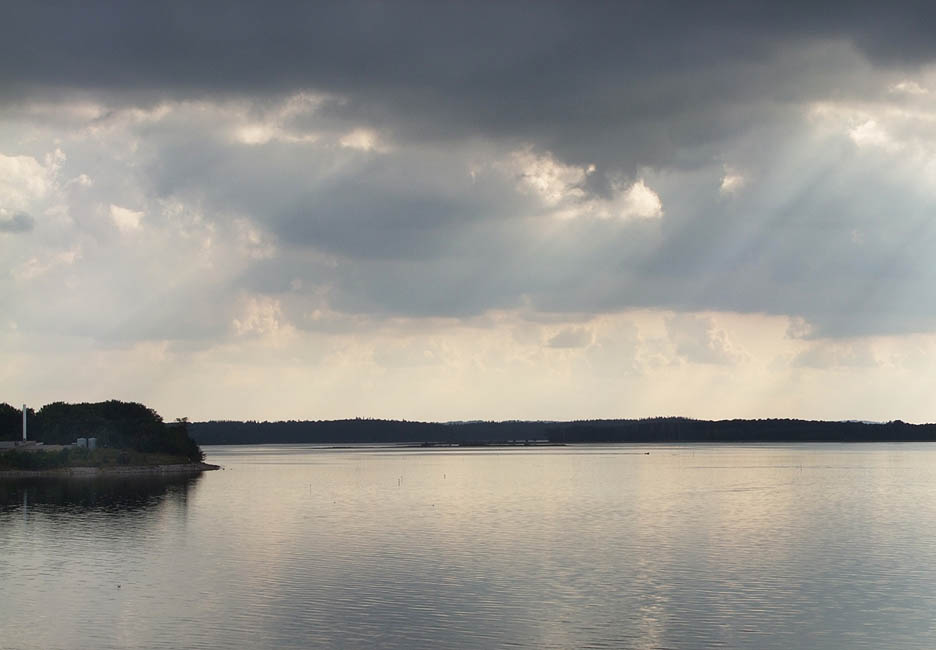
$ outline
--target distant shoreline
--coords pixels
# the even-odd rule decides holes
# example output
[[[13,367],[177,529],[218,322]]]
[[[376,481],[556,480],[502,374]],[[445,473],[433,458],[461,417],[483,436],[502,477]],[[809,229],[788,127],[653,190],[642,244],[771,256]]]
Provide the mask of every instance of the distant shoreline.
[[[190,473],[196,473],[221,469],[220,466],[207,463],[182,463],[178,464],[135,466],[85,467],[69,467],[39,470],[0,470],[0,479],[45,477],[52,478],[88,478],[122,476],[152,475]]]
[[[743,443],[936,442],[936,424],[911,424],[896,420],[884,423],[853,421],[819,421],[790,419],[730,420],[710,421],[679,417],[660,417],[628,420],[461,422],[442,423],[371,419],[261,422],[253,421],[214,421],[189,423],[190,436],[200,445],[237,444],[406,444],[429,447],[460,447],[500,445],[533,446],[581,443]]]

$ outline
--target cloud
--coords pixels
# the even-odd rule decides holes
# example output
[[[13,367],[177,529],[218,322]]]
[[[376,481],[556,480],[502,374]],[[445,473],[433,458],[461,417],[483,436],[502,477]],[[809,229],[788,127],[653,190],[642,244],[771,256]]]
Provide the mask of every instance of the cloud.
[[[423,337],[386,342],[376,348],[373,355],[374,362],[380,366],[388,368],[416,368],[428,366],[434,366],[444,362],[444,348],[432,340],[427,340]]]
[[[35,220],[29,215],[23,212],[8,213],[5,209],[0,209],[0,232],[13,233],[20,233],[32,231],[35,226]]]
[[[233,2],[223,22],[211,8],[170,1],[156,9],[100,0],[76,9],[40,10],[25,1],[2,26],[0,53],[7,61],[36,42],[48,42],[41,52],[21,65],[0,68],[0,100],[17,105],[25,98],[52,100],[71,93],[106,97],[118,104],[156,105],[167,100],[202,101],[206,98],[281,98],[301,91],[322,101],[316,107],[322,117],[343,116],[352,131],[390,129],[403,140],[436,141],[473,135],[531,143],[567,164],[609,166],[631,178],[638,167],[678,163],[692,167],[699,159],[690,152],[751,128],[757,117],[838,87],[844,96],[868,82],[841,75],[848,58],[913,64],[934,51],[927,38],[913,38],[932,13],[919,6],[882,14],[870,6],[859,12],[837,3],[819,16],[806,5],[790,7],[781,14],[768,3],[756,3],[739,12],[736,2],[713,2],[702,8],[661,4],[581,6],[573,2],[543,2],[535,13],[522,3],[508,2],[480,6],[402,2],[393,9],[358,1],[312,6],[297,2],[280,3],[276,12],[261,11],[248,2]],[[288,125],[296,116],[282,113],[243,126],[243,142],[266,143],[292,139]],[[887,87],[904,82],[906,73],[888,80]],[[106,123],[106,113],[94,117]]]
[[[152,207],[171,204],[202,218],[193,235],[208,249],[223,231],[237,247],[215,247],[211,260],[240,274],[228,278],[231,302],[239,290],[280,293],[299,277],[303,292],[326,296],[329,310],[354,314],[463,317],[525,304],[546,312],[596,314],[637,307],[778,314],[807,319],[815,337],[927,330],[936,320],[924,297],[933,291],[928,249],[927,186],[936,140],[922,137],[928,114],[921,107],[911,116],[895,114],[884,85],[880,106],[827,103],[822,111],[803,105],[799,122],[782,122],[766,157],[760,139],[741,136],[724,144],[724,154],[691,170],[642,168],[629,176],[563,160],[555,152],[513,142],[448,140],[435,145],[397,138],[392,149],[368,152],[341,146],[339,140],[359,126],[357,117],[343,119],[328,99],[305,100],[302,94],[266,101],[166,102],[144,114],[104,103],[93,110],[63,109],[65,124],[48,128],[48,152],[58,140],[61,154],[27,156],[27,166],[47,180],[28,213],[56,215],[62,227],[50,230],[50,237],[90,237],[104,247],[115,226],[127,234],[144,227],[153,234],[175,226]],[[856,148],[849,131],[873,118],[902,146],[901,154],[877,147]],[[251,121],[274,122],[296,138],[274,138],[260,146],[247,146],[230,135]],[[745,189],[725,201],[722,184],[744,168]],[[24,108],[16,128],[36,128],[43,110]],[[57,183],[57,178],[94,178],[94,183]],[[109,127],[87,130],[107,115]]]
[[[814,329],[812,327],[807,321],[801,317],[790,317],[786,333],[787,338],[799,339],[808,338]]]
[[[736,171],[728,168],[726,168],[725,173],[721,180],[719,190],[724,195],[732,195],[737,193],[744,187],[746,180],[744,176]]]
[[[363,128],[356,128],[340,137],[339,142],[342,147],[364,151],[385,151],[386,147],[381,144],[379,135],[374,130]]]
[[[242,302],[242,312],[240,316],[233,319],[232,325],[237,335],[269,335],[274,334],[288,325],[283,319],[282,309],[278,300],[262,297],[246,296]]]
[[[860,147],[874,146],[891,149],[899,148],[888,133],[872,118],[849,130],[849,135],[854,142]]]
[[[537,3],[409,3],[280,3],[274,12],[234,0],[223,19],[210,7],[171,2],[150,6],[92,0],[78,9],[21,3],[0,28],[0,68],[0,231],[32,231],[28,237],[0,236],[1,294],[20,335],[69,336],[92,346],[179,346],[218,359],[239,349],[302,356],[313,338],[316,359],[348,345],[347,376],[398,367],[438,373],[454,357],[518,377],[547,357],[560,374],[587,366],[607,379],[622,373],[680,377],[700,385],[732,363],[734,373],[755,373],[754,347],[731,324],[741,316],[791,325],[775,355],[804,366],[860,368],[858,352],[808,346],[936,331],[936,223],[936,99],[936,47],[925,29],[935,11],[923,5],[886,9],[832,4],[819,14],[806,4]],[[450,357],[440,335],[462,327],[495,330],[507,321],[514,330],[539,323],[506,368],[470,352],[479,333],[459,331],[463,354]],[[618,332],[602,330],[602,320],[642,310],[657,315],[655,325]],[[410,343],[368,339],[384,327]]]
[[[33,156],[23,155],[5,155],[0,152],[0,203],[6,210],[24,210],[43,198],[49,193],[53,186],[55,174],[63,161],[65,155],[58,149],[47,155],[42,163]]]
[[[78,248],[74,249],[50,254],[46,255],[41,258],[37,256],[31,257],[17,267],[12,270],[12,275],[15,279],[29,281],[44,275],[53,270],[59,267],[65,267],[73,265],[77,260],[81,258],[81,252]]]
[[[548,339],[547,346],[553,348],[584,348],[590,345],[594,339],[594,335],[588,328],[580,327],[566,327],[561,329]]]
[[[675,314],[666,318],[665,323],[668,335],[675,348],[677,355],[692,363],[727,365],[733,365],[743,360],[746,356],[730,343],[724,330],[718,329],[712,318],[687,314]]]
[[[928,94],[929,90],[920,85],[919,83],[913,80],[902,80],[891,87],[891,92],[896,93],[905,93],[911,95],[923,95]]]
[[[136,211],[113,204],[111,204],[109,210],[110,216],[114,224],[122,233],[126,233],[138,230],[142,227],[142,218],[144,214],[142,211]]]
[[[663,207],[659,195],[647,186],[643,179],[639,179],[620,195],[620,213],[621,217],[652,218],[663,216]]]
[[[561,164],[551,153],[539,154],[534,153],[530,145],[523,149],[513,152],[508,159],[499,164],[508,175],[515,177],[519,191],[537,194],[545,205],[551,207],[564,202],[579,202],[586,196],[582,186],[592,168]]]
[[[655,360],[651,358],[652,352],[641,338],[637,326],[632,322],[621,319],[614,319],[613,326],[603,333],[594,335],[586,352],[592,370],[598,377],[618,377],[623,375],[639,373],[643,366],[652,365]]]
[[[825,341],[814,343],[798,354],[792,361],[793,367],[823,369],[864,368],[876,366],[879,362],[870,343],[866,341],[846,342],[832,342]]]

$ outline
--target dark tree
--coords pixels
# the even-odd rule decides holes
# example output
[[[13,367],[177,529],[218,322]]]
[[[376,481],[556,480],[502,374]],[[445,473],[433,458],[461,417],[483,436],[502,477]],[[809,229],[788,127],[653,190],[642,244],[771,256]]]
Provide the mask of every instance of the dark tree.
[[[64,402],[56,402],[45,405],[35,415],[27,411],[29,438],[49,444],[70,444],[80,437],[97,438],[99,446],[178,456],[193,461],[201,461],[204,455],[188,433],[188,424],[185,418],[167,426],[155,411],[139,403],[111,400],[106,402],[69,404]],[[3,403],[0,407],[0,435],[5,439],[18,439],[21,435],[21,412]]]
[[[0,403],[0,439],[5,441],[21,439],[22,415],[22,411],[6,403]]]

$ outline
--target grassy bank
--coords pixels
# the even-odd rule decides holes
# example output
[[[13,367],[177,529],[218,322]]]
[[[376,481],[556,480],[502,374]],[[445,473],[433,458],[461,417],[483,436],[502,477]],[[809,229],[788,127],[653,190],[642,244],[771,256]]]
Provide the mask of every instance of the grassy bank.
[[[187,457],[122,449],[102,448],[91,450],[84,448],[67,448],[57,451],[21,451],[13,450],[0,453],[0,470],[50,470],[77,467],[95,467],[99,468],[136,466],[141,467],[190,463]]]

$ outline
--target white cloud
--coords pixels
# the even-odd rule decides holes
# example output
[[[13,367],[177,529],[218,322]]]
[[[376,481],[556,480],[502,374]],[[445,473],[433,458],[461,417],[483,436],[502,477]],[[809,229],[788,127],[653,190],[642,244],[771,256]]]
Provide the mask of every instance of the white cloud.
[[[386,151],[386,147],[382,144],[379,136],[377,132],[371,129],[363,128],[356,128],[345,134],[340,137],[339,143],[342,147],[364,151]]]
[[[515,178],[519,189],[524,192],[532,193],[540,197],[547,206],[555,206],[564,202],[581,200],[585,195],[581,186],[594,167],[578,167],[564,164],[556,160],[551,153],[538,154],[530,146],[514,152],[499,166]]]
[[[726,168],[720,184],[719,190],[722,195],[733,195],[739,192],[746,185],[746,178],[738,172],[730,168]]]
[[[590,217],[605,220],[657,219],[663,216],[663,206],[659,195],[645,183],[643,178],[629,184],[622,181],[614,181],[611,185],[611,196],[607,198],[591,198],[569,206],[557,215],[567,219],[573,218]]]
[[[657,218],[663,216],[663,207],[659,195],[646,185],[643,179],[639,179],[620,195],[618,202],[620,208],[619,217],[624,218]]]
[[[234,140],[247,145],[262,145],[274,141],[290,143],[313,143],[319,140],[320,136],[316,133],[293,133],[275,123],[249,123],[237,126],[234,130]]]
[[[275,137],[277,130],[274,125],[253,123],[255,124],[246,124],[238,127],[235,131],[235,137],[239,142],[250,145],[265,144]]]
[[[915,81],[911,80],[904,80],[895,84],[890,88],[890,92],[895,93],[901,93],[909,95],[924,95],[929,93],[929,89],[925,88]]]
[[[875,119],[869,119],[856,126],[849,130],[849,137],[860,147],[874,146],[885,148],[896,148],[898,145],[881,125]]]
[[[297,144],[317,142],[322,135],[314,130],[296,128],[293,123],[296,118],[314,114],[330,96],[307,93],[297,93],[263,111],[259,117],[242,104],[234,103],[225,107],[226,119],[234,124],[232,129],[235,142],[248,145],[262,145],[274,141]]]
[[[55,175],[64,156],[59,149],[52,154],[47,155],[43,165],[34,157],[23,155],[8,156],[0,153],[0,207],[10,210],[29,210],[35,200],[44,198],[53,187]]]
[[[86,174],[83,173],[69,180],[65,185],[67,186],[78,185],[76,186],[87,188],[93,186],[93,179]]]
[[[559,162],[551,153],[536,154],[530,146],[511,153],[508,159],[494,166],[515,179],[519,192],[537,196],[552,214],[563,219],[574,219],[588,216],[600,219],[632,219],[660,218],[663,214],[662,201],[657,193],[646,184],[643,177],[629,183],[618,179],[611,183],[611,196],[607,198],[589,195],[585,188],[588,177],[596,171],[595,165],[577,166]],[[472,180],[477,177],[477,169],[470,169]]]
[[[113,204],[111,204],[109,210],[110,217],[116,227],[123,233],[127,233],[139,230],[142,226],[141,220],[145,213],[141,211],[136,211]]]
[[[285,316],[281,303],[278,299],[260,295],[247,295],[240,300],[240,314],[231,323],[235,334],[239,337],[247,337],[258,338],[275,347],[280,347],[287,344],[295,338],[296,330]]]

